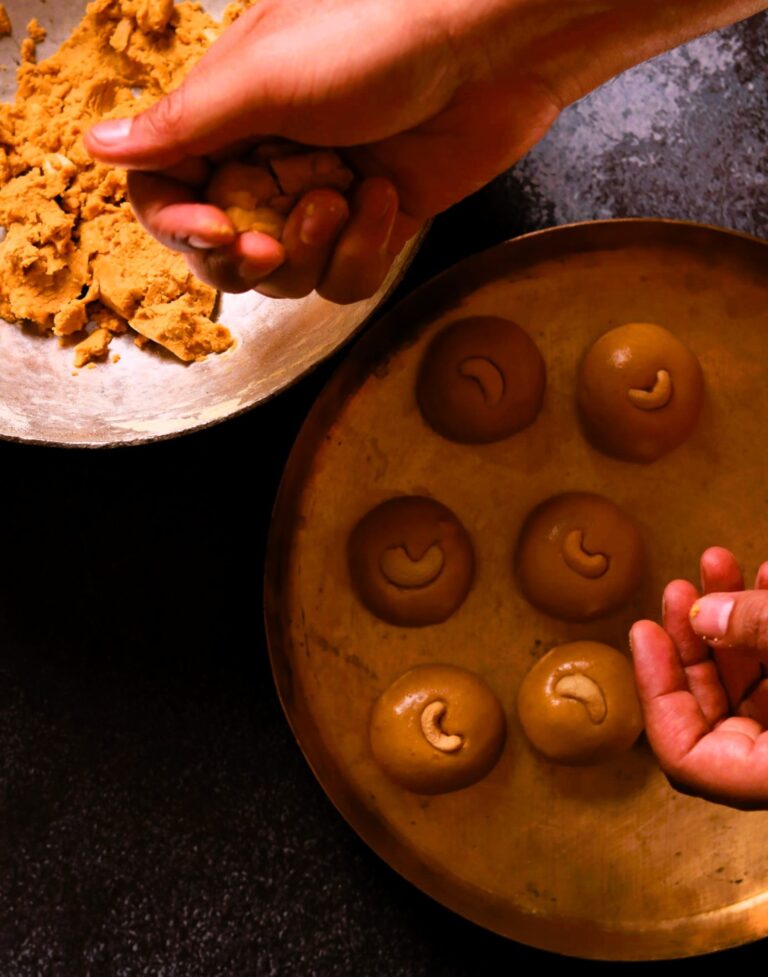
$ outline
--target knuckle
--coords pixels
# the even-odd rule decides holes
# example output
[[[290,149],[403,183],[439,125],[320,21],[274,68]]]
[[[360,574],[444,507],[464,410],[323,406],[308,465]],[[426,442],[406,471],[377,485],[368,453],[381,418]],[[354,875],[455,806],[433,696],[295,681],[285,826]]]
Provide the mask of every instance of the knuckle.
[[[165,141],[177,137],[181,131],[185,116],[185,90],[183,86],[161,99],[148,109],[143,116],[144,124],[150,134]]]
[[[254,283],[246,282],[239,273],[236,263],[226,251],[211,251],[186,256],[192,270],[203,282],[223,292],[235,294],[240,294],[251,290],[255,287]]]
[[[304,298],[314,290],[314,280],[286,278],[278,275],[271,275],[255,287],[257,291],[269,297],[279,299],[295,299]]]
[[[756,628],[756,632],[755,647],[763,651],[768,649],[768,607],[764,606],[759,610]]]
[[[739,642],[760,650],[768,650],[768,603],[763,594],[754,594],[749,601],[744,601],[743,611],[734,615],[736,619],[733,628],[734,633],[733,637]]]
[[[585,93],[584,86],[575,75],[557,79],[551,79],[539,74],[532,78],[530,84],[531,95],[539,104],[542,117],[548,120],[559,115],[567,106],[580,99]]]
[[[686,782],[681,773],[676,767],[670,767],[668,764],[663,771],[670,786],[676,792],[685,796],[697,796],[697,792]]]

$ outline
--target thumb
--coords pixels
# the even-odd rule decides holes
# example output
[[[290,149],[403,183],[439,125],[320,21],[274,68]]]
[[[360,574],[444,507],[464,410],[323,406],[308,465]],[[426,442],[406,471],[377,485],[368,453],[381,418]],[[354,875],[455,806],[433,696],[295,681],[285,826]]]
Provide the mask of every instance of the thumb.
[[[259,81],[266,73],[247,71],[248,63],[259,63],[254,47],[254,40],[246,31],[250,15],[256,8],[246,13],[220,37],[189,73],[182,85],[133,118],[112,118],[96,124],[85,134],[85,144],[89,153],[98,160],[128,169],[163,169],[174,165],[188,156],[210,153],[248,137],[265,134],[280,135],[278,122]]]
[[[709,594],[699,599],[692,607],[690,613],[691,626],[697,634],[722,646],[742,646],[759,651],[764,655],[768,655],[768,590],[748,590],[735,593],[719,593]]]

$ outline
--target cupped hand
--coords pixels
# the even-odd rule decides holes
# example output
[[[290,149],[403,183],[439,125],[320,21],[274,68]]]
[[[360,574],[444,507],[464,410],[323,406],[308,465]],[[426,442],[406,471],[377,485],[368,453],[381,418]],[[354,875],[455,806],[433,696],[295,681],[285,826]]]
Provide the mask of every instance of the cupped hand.
[[[481,187],[520,158],[547,130],[563,107],[620,71],[703,32],[728,24],[768,6],[755,0],[521,0],[261,0],[224,32],[179,88],[134,119],[112,119],[95,126],[85,138],[93,157],[130,169],[129,193],[140,222],[163,243],[187,254],[194,271],[215,286],[236,292],[252,287],[272,296],[297,296],[314,288],[334,302],[350,302],[374,294],[404,243],[431,217]],[[289,219],[281,243],[254,231],[239,235],[221,209],[199,202],[209,157],[249,142],[276,136],[311,145],[342,147],[361,178],[350,202],[331,190],[302,197]]]
[[[753,590],[746,590],[736,559],[728,550],[713,546],[701,556],[701,595],[693,585],[681,579],[667,585],[663,600],[663,627],[648,620],[635,623],[630,634],[639,697],[643,708],[649,741],[665,774],[678,790],[742,809],[768,808],[768,681],[765,677],[768,660],[768,562],[760,566]]]

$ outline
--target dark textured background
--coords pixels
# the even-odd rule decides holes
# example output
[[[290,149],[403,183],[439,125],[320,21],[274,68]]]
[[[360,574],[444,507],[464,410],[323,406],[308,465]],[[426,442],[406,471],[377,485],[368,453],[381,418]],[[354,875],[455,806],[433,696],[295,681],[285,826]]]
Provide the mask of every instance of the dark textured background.
[[[332,368],[332,362],[270,405],[208,432],[158,445],[115,451],[70,453],[0,443],[0,496],[5,514],[0,582],[0,977],[267,977],[271,975],[410,977],[482,975],[565,961],[488,934],[439,907],[394,874],[356,838],[319,789],[292,739],[274,693],[263,636],[260,590],[269,513],[283,463],[303,417]],[[692,218],[765,235],[768,206],[766,143],[768,16],[763,16],[638,68],[566,113],[542,145],[514,170],[437,221],[400,294],[464,255],[529,230],[572,220],[632,215]],[[766,942],[724,954],[718,962],[732,968],[765,959]],[[670,963],[677,974],[692,973],[701,961]],[[220,505],[233,512],[224,525],[216,514]]]

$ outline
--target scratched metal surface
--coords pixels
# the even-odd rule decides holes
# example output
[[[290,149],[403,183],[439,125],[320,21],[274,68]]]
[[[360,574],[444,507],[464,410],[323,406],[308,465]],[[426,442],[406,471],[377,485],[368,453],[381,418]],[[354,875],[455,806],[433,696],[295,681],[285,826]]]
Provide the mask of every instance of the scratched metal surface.
[[[187,366],[161,350],[138,350],[129,335],[114,339],[109,353],[120,353],[119,364],[110,361],[72,377],[72,351],[60,349],[55,338],[42,339],[0,319],[0,360],[5,365],[0,376],[0,437],[38,442],[88,446],[134,443],[171,436],[223,420],[269,398],[286,387],[341,345],[368,317],[401,274],[408,255],[399,258],[376,297],[350,306],[337,306],[314,294],[297,301],[275,301],[253,293],[223,296],[217,318],[230,328],[237,341],[233,350]],[[7,0],[5,5],[14,27],[14,35],[0,41],[0,100],[12,101],[15,93],[15,75],[25,24],[35,16],[48,31],[48,39],[38,47],[38,61],[54,53],[85,12],[86,3],[63,0]],[[218,17],[226,4],[220,0],[212,0],[204,7]]]

